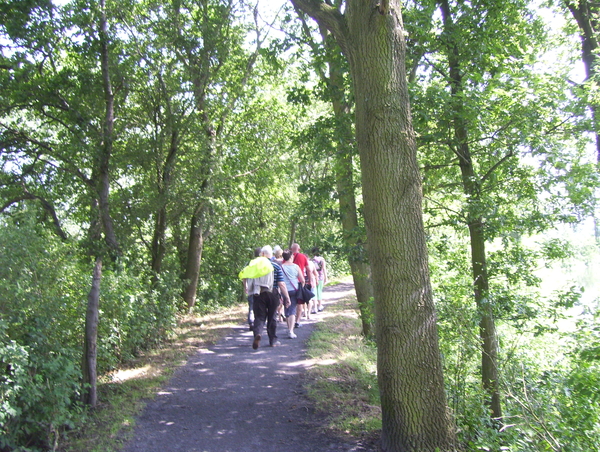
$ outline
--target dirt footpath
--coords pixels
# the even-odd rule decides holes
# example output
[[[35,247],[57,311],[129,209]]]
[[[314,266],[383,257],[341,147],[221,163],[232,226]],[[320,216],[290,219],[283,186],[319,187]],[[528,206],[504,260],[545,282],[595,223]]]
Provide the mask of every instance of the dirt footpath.
[[[312,363],[306,359],[306,342],[319,319],[319,313],[296,330],[297,339],[288,339],[288,329],[284,323],[278,323],[277,334],[281,343],[280,347],[269,347],[265,329],[260,349],[252,350],[252,334],[245,325],[241,325],[231,334],[214,347],[198,350],[148,405],[137,422],[133,438],[121,452],[270,452],[361,451],[367,450],[357,442],[331,436],[318,428],[320,422],[304,393],[301,382],[303,373]],[[324,295],[325,305],[333,303],[353,290],[352,284],[342,284],[326,288]]]

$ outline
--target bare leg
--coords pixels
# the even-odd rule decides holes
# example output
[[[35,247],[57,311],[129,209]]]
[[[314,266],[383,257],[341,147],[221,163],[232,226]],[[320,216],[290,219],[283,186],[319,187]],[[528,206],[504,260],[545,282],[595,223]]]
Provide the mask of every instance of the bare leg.
[[[297,304],[296,314],[297,322],[298,323],[300,323],[300,321],[302,318],[303,310],[304,308],[304,304]]]
[[[287,323],[289,331],[290,337],[292,337],[295,335],[294,330],[295,324],[295,320],[296,316],[294,315],[292,315],[287,317]]]

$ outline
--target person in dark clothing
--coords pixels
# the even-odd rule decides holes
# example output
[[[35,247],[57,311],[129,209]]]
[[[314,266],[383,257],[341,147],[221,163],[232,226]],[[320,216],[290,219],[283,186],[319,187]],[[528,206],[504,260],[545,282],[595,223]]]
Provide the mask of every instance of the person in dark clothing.
[[[248,304],[248,312],[247,319],[250,331],[253,331],[253,327],[254,317],[253,307],[254,295],[248,293],[247,281],[245,278],[242,282],[244,290],[247,296]],[[262,251],[261,247],[257,247],[254,251],[254,256],[255,258],[260,256]]]
[[[276,262],[272,260],[272,248],[268,245],[262,248],[261,255],[270,260],[273,267],[273,271],[267,275],[258,278],[248,279],[249,293],[254,294],[254,338],[252,346],[255,351],[260,345],[264,324],[266,323],[270,346],[276,346],[281,344],[277,340],[276,330],[277,328],[277,312],[280,302],[280,292],[285,305],[289,307],[290,301],[286,286],[283,280],[283,275],[279,266]]]

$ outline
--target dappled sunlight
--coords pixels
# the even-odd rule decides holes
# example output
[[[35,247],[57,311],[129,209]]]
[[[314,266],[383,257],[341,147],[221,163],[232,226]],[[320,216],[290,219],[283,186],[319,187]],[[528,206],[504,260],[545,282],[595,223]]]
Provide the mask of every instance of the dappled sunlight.
[[[321,446],[330,439],[319,439],[316,432],[303,439],[301,449],[294,448],[293,441],[288,444],[290,430],[298,437],[303,428],[300,423],[312,416],[310,404],[304,397],[301,376],[313,369],[326,375],[339,366],[346,368],[343,353],[334,353],[316,358],[306,357],[306,341],[316,325],[324,321],[336,323],[336,329],[355,337],[356,333],[344,326],[357,322],[357,313],[349,309],[340,309],[340,304],[345,308],[348,302],[339,300],[341,296],[349,296],[353,291],[346,285],[329,288],[324,294],[325,310],[300,322],[304,328],[296,329],[297,340],[288,338],[289,332],[286,323],[277,323],[278,347],[269,347],[266,329],[259,349],[252,349],[254,337],[241,316],[234,320],[215,315],[215,322],[193,320],[188,323],[184,336],[178,342],[186,350],[194,350],[186,365],[178,369],[172,379],[157,393],[157,397],[149,403],[147,430],[136,436],[136,441],[147,450],[160,442],[168,451],[173,434],[187,450],[197,450],[198,444],[209,444],[217,450],[242,450],[238,443],[240,437],[253,441],[246,450],[260,450],[264,444],[247,432],[263,431],[286,450],[323,450]],[[272,430],[277,423],[287,426],[282,430]],[[212,345],[210,340],[221,335]]]
[[[128,369],[123,369],[117,370],[110,374],[110,379],[112,383],[122,383],[134,379],[138,379],[155,376],[160,370],[154,366],[150,365],[146,365],[138,368]]]
[[[336,312],[332,312],[323,316],[325,318],[329,318],[334,317],[340,319],[338,318],[343,317],[355,320],[359,318],[359,313],[356,311],[338,311]]]
[[[307,359],[303,360],[285,363],[280,364],[281,367],[288,368],[294,368],[301,367],[307,369],[311,368],[315,366],[327,366],[336,364],[339,361],[336,359]]]
[[[222,322],[219,324],[204,323],[199,326],[199,328],[203,329],[212,330],[225,329],[232,328],[236,327],[239,323],[239,319],[231,319],[230,321],[226,322]]]

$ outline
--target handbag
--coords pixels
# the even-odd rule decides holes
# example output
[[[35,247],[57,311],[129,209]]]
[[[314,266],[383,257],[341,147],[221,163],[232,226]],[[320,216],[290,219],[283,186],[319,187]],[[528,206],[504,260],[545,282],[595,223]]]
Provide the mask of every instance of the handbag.
[[[300,299],[306,303],[308,303],[311,299],[315,297],[315,295],[305,284],[300,286],[299,291],[298,299]]]

